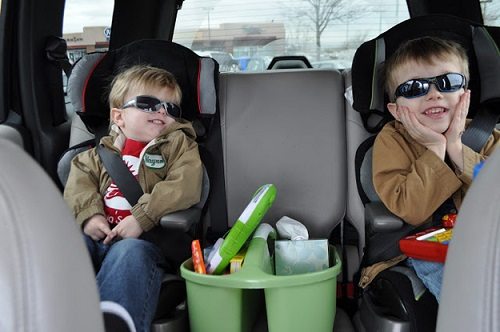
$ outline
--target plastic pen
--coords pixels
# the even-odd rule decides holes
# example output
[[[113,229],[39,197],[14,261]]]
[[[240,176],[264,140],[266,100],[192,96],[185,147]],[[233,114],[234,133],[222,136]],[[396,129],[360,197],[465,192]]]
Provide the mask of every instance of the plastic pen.
[[[206,274],[206,270],[200,245],[199,240],[193,240],[191,245],[192,255],[192,260],[195,273],[196,272],[202,274]]]
[[[438,229],[429,233],[419,236],[415,239],[420,240],[424,240],[429,238],[435,235],[443,232],[447,230],[445,228],[441,228],[439,229]]]

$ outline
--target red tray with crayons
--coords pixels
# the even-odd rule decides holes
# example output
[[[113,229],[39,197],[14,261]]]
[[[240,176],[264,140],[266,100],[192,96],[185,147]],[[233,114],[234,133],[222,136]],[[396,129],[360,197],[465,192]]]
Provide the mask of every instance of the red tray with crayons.
[[[445,261],[448,248],[448,244],[452,237],[453,233],[453,226],[456,219],[456,214],[447,214],[443,219],[443,227],[434,227],[418,233],[402,238],[399,242],[400,249],[406,256],[418,259],[430,261],[441,262]]]

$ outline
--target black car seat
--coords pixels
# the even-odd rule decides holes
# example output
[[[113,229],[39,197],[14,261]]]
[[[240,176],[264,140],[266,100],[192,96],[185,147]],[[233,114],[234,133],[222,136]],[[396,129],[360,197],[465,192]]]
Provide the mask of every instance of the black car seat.
[[[78,115],[73,118],[70,139],[70,147],[63,155],[58,164],[58,175],[63,187],[66,182],[72,158],[77,154],[93,146],[102,135],[106,134],[109,127],[109,107],[105,93],[113,77],[122,69],[140,63],[161,67],[173,73],[181,88],[183,96],[181,105],[183,117],[193,122],[197,134],[203,163],[211,165],[213,162],[203,148],[205,138],[210,130],[217,110],[217,93],[218,65],[216,61],[207,57],[201,57],[185,47],[168,41],[158,40],[140,40],[108,52],[99,52],[86,55],[75,64],[68,82],[68,93],[73,107]],[[170,259],[173,266],[177,266],[190,255],[190,240],[197,236],[203,238],[202,213],[209,194],[209,176],[205,167],[201,201],[189,209],[172,213],[161,218],[160,225],[174,235],[166,241],[175,241],[175,251]],[[183,280],[176,275],[167,274],[163,283],[155,321],[152,330],[165,331],[179,331],[186,328],[186,310],[175,308],[185,299],[185,288]]]
[[[400,254],[397,240],[415,230],[389,212],[376,195],[371,180],[371,149],[375,136],[392,117],[385,106],[389,100],[382,89],[381,68],[384,60],[392,54],[401,43],[407,40],[428,35],[454,40],[462,45],[468,51],[471,78],[468,87],[473,91],[469,115],[474,119],[463,137],[464,143],[477,150],[482,146],[481,141],[489,136],[499,118],[500,84],[499,80],[500,60],[498,49],[499,27],[487,27],[452,16],[440,15],[432,15],[413,18],[401,23],[375,38],[361,45],[355,55],[352,67],[352,80],[353,108],[360,113],[363,124],[369,137],[359,147],[355,157],[355,167],[358,192],[363,203],[365,212],[364,249],[361,268],[391,258]],[[437,301],[427,292],[416,302],[412,287],[418,287],[413,271],[402,266],[397,267],[383,271],[363,292],[359,311],[356,318],[356,324],[359,329],[370,329],[374,326],[381,330],[418,331],[434,330],[437,311]]]

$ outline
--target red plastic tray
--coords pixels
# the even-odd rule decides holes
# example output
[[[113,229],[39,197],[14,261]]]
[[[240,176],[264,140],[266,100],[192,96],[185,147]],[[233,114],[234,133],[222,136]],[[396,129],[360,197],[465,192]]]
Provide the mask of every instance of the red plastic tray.
[[[438,227],[436,228],[431,228],[421,232],[405,237],[399,241],[400,250],[407,256],[410,257],[423,260],[439,262],[445,262],[448,246],[448,242],[437,242],[430,239],[426,239],[418,240],[417,238],[438,230],[441,229]]]

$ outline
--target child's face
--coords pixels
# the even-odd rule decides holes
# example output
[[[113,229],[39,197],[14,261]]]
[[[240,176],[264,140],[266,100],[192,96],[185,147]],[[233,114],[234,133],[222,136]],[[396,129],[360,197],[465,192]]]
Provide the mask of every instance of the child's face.
[[[392,115],[399,121],[396,111],[398,106],[404,106],[408,108],[411,113],[414,113],[418,121],[423,125],[438,133],[444,133],[448,128],[453,118],[456,107],[465,91],[464,87],[454,92],[442,92],[438,90],[435,84],[430,84],[430,88],[427,94],[413,98],[397,97],[395,103],[389,103],[388,108]],[[437,59],[433,59],[432,63],[420,63],[413,61],[398,68],[394,76],[399,85],[411,79],[424,78],[429,78],[448,73],[462,73],[462,69],[458,60],[450,56],[449,61],[444,61]]]
[[[168,115],[165,109],[162,107],[156,112],[146,112],[134,107],[128,107],[126,108],[113,108],[111,113],[113,121],[123,132],[127,138],[142,142],[148,142],[159,136],[160,133],[171,124],[175,122],[175,119]],[[172,90],[166,87],[161,88],[149,89],[145,92],[144,89],[131,91],[125,98],[125,102],[133,99],[138,96],[146,95],[155,97],[161,101],[174,102]]]

